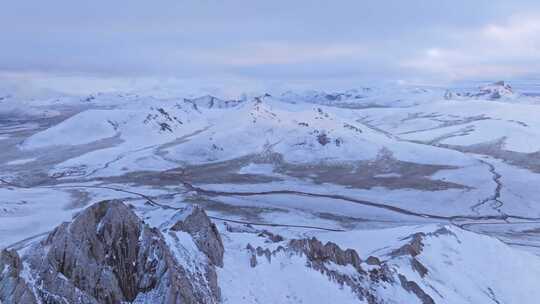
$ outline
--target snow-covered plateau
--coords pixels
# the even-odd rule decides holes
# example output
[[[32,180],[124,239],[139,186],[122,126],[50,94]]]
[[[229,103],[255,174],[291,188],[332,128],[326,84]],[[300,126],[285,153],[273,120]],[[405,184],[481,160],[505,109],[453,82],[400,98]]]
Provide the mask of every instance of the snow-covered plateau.
[[[361,88],[337,92],[317,91],[250,94],[235,98],[143,92],[99,93],[87,96],[61,95],[25,99],[9,92],[0,93],[0,134],[0,303],[367,303],[371,304],[448,303],[537,304],[540,300],[540,129],[540,94],[529,87],[498,82],[447,88],[403,85]]]

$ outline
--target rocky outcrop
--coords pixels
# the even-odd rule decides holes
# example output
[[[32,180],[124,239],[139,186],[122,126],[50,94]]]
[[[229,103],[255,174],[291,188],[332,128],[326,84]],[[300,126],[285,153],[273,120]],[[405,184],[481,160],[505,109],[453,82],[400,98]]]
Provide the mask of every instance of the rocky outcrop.
[[[21,276],[22,276],[23,267],[22,262],[17,253],[13,251],[4,250],[0,255],[0,303],[18,303],[38,303],[32,291]]]
[[[205,253],[212,263],[217,266],[222,267],[223,263],[224,247],[218,230],[215,224],[211,222],[209,218],[203,209],[197,206],[193,206],[181,213],[180,218],[170,229],[174,231],[184,231],[190,234],[200,250]],[[187,214],[184,218],[183,214]]]
[[[336,244],[331,242],[323,243],[313,237],[310,239],[290,240],[289,244],[289,248],[296,252],[306,256],[308,262],[308,266],[328,276],[331,280],[336,282],[341,285],[345,285],[351,288],[352,291],[357,294],[360,300],[364,300],[371,304],[381,303],[377,300],[377,296],[372,291],[372,285],[376,285],[379,281],[391,282],[392,278],[390,271],[385,267],[381,267],[369,273],[361,267],[362,261],[356,251],[352,249],[342,249]],[[355,271],[355,275],[346,269],[351,266]]]
[[[389,255],[394,258],[401,257],[408,259],[412,270],[418,273],[423,279],[429,272],[428,268],[425,265],[421,263],[418,257],[422,252],[424,248],[424,241],[425,237],[446,235],[455,236],[455,234],[446,227],[442,227],[432,232],[428,233],[421,232],[413,234],[402,240],[407,240],[407,243],[389,253]],[[402,275],[399,279],[403,287],[407,290],[415,293],[419,298],[423,299],[423,303],[431,303],[429,296],[425,295],[418,285],[414,282],[408,282]]]
[[[406,290],[415,294],[420,300],[422,304],[435,304],[435,301],[428,294],[424,292],[416,282],[412,281],[408,281],[406,277],[400,274],[398,276],[402,287]]]
[[[416,257],[418,255],[422,252],[424,246],[423,242],[423,238],[427,235],[424,233],[417,233],[408,237],[409,241],[408,242],[397,249],[391,252],[390,255],[395,257],[400,256],[408,255],[412,257]]]
[[[390,265],[376,257],[370,255],[365,262],[354,249],[344,249],[332,242],[323,243],[315,237],[305,239],[281,240],[276,243],[272,242],[265,243],[275,249],[264,248],[260,246],[255,247],[249,243],[245,248],[250,254],[249,263],[252,268],[258,267],[262,263],[271,263],[279,254],[283,257],[299,255],[306,258],[306,266],[326,276],[332,281],[348,288],[357,295],[359,300],[363,303],[376,304],[387,303],[387,298],[379,293],[380,290],[393,290],[398,293],[405,294],[412,294],[418,300],[410,303],[416,303],[431,304],[435,301],[415,282],[409,280]],[[422,239],[426,234],[418,234],[410,237],[411,241],[395,252],[419,263],[413,266],[423,277],[428,270],[413,257],[420,253],[423,247]],[[269,238],[267,234],[259,233],[260,237]],[[441,230],[434,233],[445,233]]]
[[[235,107],[241,104],[244,100],[226,100],[218,98],[214,96],[208,95],[203,96],[191,99],[184,99],[184,102],[192,105],[195,110],[199,110],[200,108],[213,109],[221,109]]]
[[[214,267],[203,253],[185,253],[182,246],[190,246],[184,238],[174,231],[160,231],[147,225],[128,207],[120,201],[113,200],[100,202],[91,206],[76,216],[72,222],[60,225],[43,240],[20,252],[3,251],[0,261],[0,301],[5,304],[14,303],[119,303],[123,302],[146,303],[218,303],[220,299],[220,292]],[[215,226],[207,221],[197,224],[196,220],[204,219],[199,213],[188,214],[184,223],[193,234],[193,242],[200,242],[207,231],[214,233]],[[214,247],[220,247],[215,244],[220,239],[211,241]]]
[[[407,242],[403,245],[390,253],[390,255],[394,257],[403,256],[408,256],[415,257],[422,253],[424,246],[424,240],[426,237],[435,236],[448,235],[456,237],[454,233],[445,227],[441,227],[436,230],[432,232],[426,233],[421,232],[413,234],[401,240],[407,240]]]
[[[337,244],[328,241],[325,245],[314,237],[310,239],[291,240],[289,244],[290,248],[306,255],[309,261],[317,268],[322,267],[326,263],[331,262],[341,266],[345,266],[350,265],[360,272],[364,272],[363,271],[360,265],[362,261],[356,251],[351,249],[342,250]]]
[[[446,100],[459,99],[473,99],[494,100],[498,100],[510,98],[514,98],[520,96],[520,94],[516,93],[511,86],[507,83],[503,81],[499,81],[494,83],[487,85],[479,87],[478,91],[472,92],[458,92],[446,91],[444,97]]]
[[[385,282],[393,282],[392,272],[384,265],[380,265],[368,271],[364,270],[361,265],[362,261],[357,252],[352,249],[342,249],[337,244],[330,242],[324,243],[313,237],[306,239],[293,239],[281,245],[272,251],[267,248],[258,247],[254,248],[250,243],[246,248],[251,254],[249,262],[251,267],[256,267],[260,263],[259,258],[264,258],[268,263],[272,263],[272,257],[279,254],[304,256],[306,259],[306,265],[326,276],[332,281],[342,286],[348,286],[354,293],[358,295],[359,300],[372,304],[383,303],[378,300],[376,295],[373,291],[377,284]],[[261,234],[262,238],[268,236]]]
[[[366,260],[366,262],[367,264],[372,266],[381,265],[381,262],[379,258],[373,256],[369,256]]]
[[[502,98],[503,97],[507,96],[511,96],[515,93],[514,92],[511,86],[503,81],[499,81],[490,85],[484,86],[480,88],[480,92],[475,96],[478,97],[485,97],[491,100],[497,100]]]

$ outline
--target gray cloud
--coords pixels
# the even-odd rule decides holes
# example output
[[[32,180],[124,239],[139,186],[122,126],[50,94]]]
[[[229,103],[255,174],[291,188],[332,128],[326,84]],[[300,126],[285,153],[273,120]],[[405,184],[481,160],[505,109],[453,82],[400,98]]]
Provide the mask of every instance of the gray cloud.
[[[324,1],[320,0],[274,1],[163,0],[159,1],[78,1],[58,0],[42,1],[21,0],[4,2],[0,11],[0,72],[6,75],[25,73],[29,75],[89,75],[103,77],[119,77],[238,78],[261,83],[322,81],[329,80],[424,78],[446,80],[476,77],[523,76],[531,72],[526,68],[538,65],[538,43],[534,18],[540,16],[539,1],[469,0],[442,0]],[[502,53],[490,51],[494,48],[503,49]]]

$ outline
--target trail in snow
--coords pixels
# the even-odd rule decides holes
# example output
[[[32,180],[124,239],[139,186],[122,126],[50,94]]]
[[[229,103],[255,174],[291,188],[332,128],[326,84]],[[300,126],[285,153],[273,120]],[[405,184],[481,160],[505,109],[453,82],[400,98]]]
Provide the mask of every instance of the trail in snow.
[[[102,167],[98,168],[95,169],[83,176],[85,177],[89,177],[94,174],[102,170],[104,170],[108,168],[113,164],[121,160],[131,154],[158,147],[160,145],[152,145],[150,146],[142,147],[142,148],[130,151],[125,152],[120,154],[113,159],[109,161],[106,162]]]
[[[389,132],[379,128],[371,124],[369,120],[368,121],[369,116],[365,116],[356,120],[356,122],[360,123],[366,127],[385,136],[390,139],[401,141],[404,141],[400,139],[400,138]]]
[[[105,186],[72,185],[46,186],[27,187],[10,183],[0,178],[0,183],[3,183],[11,187],[27,189],[36,188],[63,189],[71,188],[104,189],[134,195],[146,200],[151,205],[164,209],[173,210],[181,210],[182,208],[175,207],[164,204],[158,203],[151,197],[142,193],[122,189],[113,187]],[[209,218],[216,220],[227,222],[256,226],[279,227],[293,228],[310,229],[320,230],[334,232],[343,232],[346,230],[315,226],[286,224],[253,222],[230,219],[219,217],[209,215]],[[27,238],[10,245],[6,246],[6,248],[14,248],[22,246],[29,242],[50,232],[48,231]]]
[[[328,231],[335,232],[344,232],[347,230],[339,229],[325,228],[321,227],[304,225],[297,225],[283,224],[265,223],[261,223],[245,221],[235,220],[218,217],[212,216],[208,216],[209,218],[226,222],[230,222],[234,223],[250,225],[255,226],[281,227],[294,228],[301,228],[312,229]]]
[[[167,156],[168,152],[165,150],[167,149],[183,143],[187,141],[191,138],[205,132],[214,126],[212,125],[208,125],[208,126],[185,135],[174,140],[168,143],[162,144],[157,147],[155,153],[163,159],[172,163],[180,164],[181,166],[182,162],[177,159],[172,159]]]
[[[186,189],[207,196],[251,196],[288,195],[292,195],[325,198],[339,200],[385,210],[405,215],[427,219],[442,220],[452,222],[462,220],[501,220],[506,221],[510,219],[533,221],[540,221],[540,217],[527,217],[509,214],[491,215],[456,215],[448,216],[426,213],[417,212],[387,204],[371,202],[341,195],[312,193],[292,190],[280,190],[257,192],[231,192],[210,190],[197,187],[184,181],[181,181]],[[150,197],[144,194],[112,187],[104,186],[72,185],[59,185],[57,186],[37,186],[34,188],[48,188],[52,189],[71,188],[87,188],[106,189],[136,195],[159,207],[170,209],[174,209],[174,207],[157,203]],[[21,187],[12,183],[6,182],[0,179],[1,181],[11,186],[23,188],[29,187]]]
[[[470,215],[459,215],[447,216],[417,212],[387,204],[377,203],[340,195],[311,193],[291,190],[279,190],[259,192],[232,192],[209,190],[194,186],[188,183],[184,182],[185,187],[190,190],[206,196],[257,196],[280,195],[286,194],[291,195],[325,198],[345,201],[353,203],[391,211],[397,213],[417,217],[439,220],[449,221],[451,222],[459,220],[506,220],[510,219],[527,220],[533,221],[540,220],[540,218],[530,217],[526,217],[515,215],[506,214],[496,215],[480,215],[476,216]]]

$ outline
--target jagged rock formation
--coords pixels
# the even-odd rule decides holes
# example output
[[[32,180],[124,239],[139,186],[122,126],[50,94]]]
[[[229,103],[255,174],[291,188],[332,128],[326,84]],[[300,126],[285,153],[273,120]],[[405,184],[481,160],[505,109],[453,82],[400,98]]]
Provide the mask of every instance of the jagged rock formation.
[[[356,251],[351,249],[342,250],[337,244],[330,242],[324,244],[315,238],[307,239],[291,240],[289,244],[290,248],[298,252],[305,254],[308,259],[312,264],[314,268],[321,268],[325,262],[332,262],[338,265],[344,266],[351,265],[360,272],[364,272],[363,271],[360,265],[362,261]]]
[[[293,239],[273,250],[259,246],[255,248],[249,243],[246,248],[251,255],[249,262],[252,268],[257,267],[260,262],[259,258],[263,257],[270,264],[273,257],[280,254],[291,255],[299,255],[306,258],[306,266],[326,276],[332,281],[342,286],[347,286],[357,295],[359,300],[372,304],[386,303],[385,299],[380,297],[376,290],[381,288],[385,289],[399,286],[403,292],[414,294],[421,304],[431,304],[435,303],[431,297],[422,290],[420,286],[413,281],[409,281],[404,275],[398,273],[386,264],[375,257],[369,257],[365,263],[354,249],[342,249],[337,244],[330,242],[324,244],[316,238],[312,237],[307,239]],[[258,236],[271,237],[262,233]],[[271,239],[275,239],[274,234]]]
[[[284,93],[279,97],[282,99],[289,102],[295,102],[304,101],[308,100],[310,102],[320,104],[330,104],[340,102],[352,101],[365,98],[371,93],[371,88],[363,88],[359,90],[355,89],[348,90],[344,92],[332,92],[330,93],[322,91],[308,91],[300,94],[290,91]]]
[[[193,238],[198,248],[207,255],[210,260],[214,265],[222,267],[223,263],[224,247],[218,230],[215,224],[211,222],[203,209],[195,205],[189,212],[183,212],[188,215],[183,218],[180,218],[170,229],[174,231],[184,231],[190,234]]]
[[[395,257],[403,257],[409,260],[411,269],[418,273],[423,278],[427,275],[429,271],[427,267],[420,262],[417,258],[422,252],[424,248],[424,238],[432,236],[451,235],[455,236],[452,232],[445,227],[442,227],[433,232],[427,233],[420,232],[411,235],[406,239],[409,241],[402,246],[390,252],[390,256]],[[398,276],[401,286],[406,290],[415,294],[421,300],[423,304],[434,304],[435,302],[416,282],[407,280],[406,276],[399,274]]]
[[[162,232],[145,224],[131,209],[118,200],[98,202],[77,215],[72,222],[60,225],[43,240],[27,249],[17,252],[13,250],[3,250],[0,259],[0,302],[7,304],[16,303],[119,303],[123,302],[144,303],[218,303],[221,297],[213,262],[209,262],[204,254],[186,254],[187,250],[180,250],[184,246],[189,247],[191,242],[174,231]],[[188,233],[194,233],[194,242],[206,232],[217,233],[215,228],[203,212],[194,208],[194,213],[185,215],[186,220],[182,226],[187,228]],[[219,248],[220,238],[210,242],[214,247]],[[220,263],[218,254],[214,261]]]
[[[495,100],[502,98],[504,96],[510,96],[514,94],[514,92],[511,86],[503,81],[499,81],[490,85],[484,86],[480,88],[480,92],[476,95],[479,96],[484,96],[488,98],[488,99]]]
[[[476,99],[499,100],[505,98],[509,98],[517,96],[511,85],[503,81],[500,81],[487,85],[479,87],[477,92],[453,92],[449,90],[445,91],[444,97],[447,101],[455,98],[472,98]]]
[[[10,251],[3,251],[0,255],[0,302],[13,303],[35,303],[36,300],[32,291],[21,276],[23,269],[22,262],[16,252]]]
[[[200,108],[205,108],[209,109],[216,108],[220,109],[225,108],[233,107],[237,106],[243,102],[243,100],[226,100],[218,98],[214,96],[208,95],[203,96],[191,99],[184,99],[184,102],[190,104],[197,110]]]

